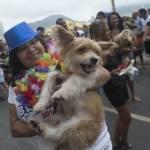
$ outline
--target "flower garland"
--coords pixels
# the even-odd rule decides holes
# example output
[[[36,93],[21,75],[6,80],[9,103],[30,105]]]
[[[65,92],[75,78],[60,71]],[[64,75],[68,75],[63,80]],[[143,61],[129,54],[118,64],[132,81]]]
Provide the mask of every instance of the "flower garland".
[[[44,53],[42,58],[39,59],[36,63],[35,67],[29,69],[20,74],[16,77],[14,91],[17,97],[16,96],[16,100],[24,106],[26,106],[33,107],[39,99],[40,93],[46,79],[47,79],[47,75],[49,71],[53,71],[55,70],[57,65],[59,64],[62,72],[63,71],[65,70],[64,64],[60,61],[60,59],[59,55],[54,53],[55,54]]]

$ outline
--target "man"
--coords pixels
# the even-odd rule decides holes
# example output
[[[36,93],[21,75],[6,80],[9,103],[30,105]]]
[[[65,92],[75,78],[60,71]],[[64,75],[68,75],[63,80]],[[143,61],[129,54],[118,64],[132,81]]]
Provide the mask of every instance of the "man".
[[[136,28],[143,29],[143,26],[141,18],[139,17],[139,13],[136,11],[132,13],[132,17],[134,24]]]
[[[59,18],[56,20],[56,24],[61,26],[65,28],[65,29],[69,29],[67,27],[66,21],[62,18]]]
[[[140,16],[142,20],[143,25],[143,29],[145,33],[144,36],[144,41],[145,49],[147,56],[150,56],[150,14],[149,16],[146,10],[142,8],[142,9],[139,10]]]
[[[150,23],[150,14],[149,16],[147,12],[144,8],[140,8],[142,9],[138,9],[140,10],[138,11],[141,19],[142,21],[142,22],[144,28],[149,21]]]
[[[44,37],[45,28],[40,26],[36,29],[39,33],[40,35],[40,36]]]
[[[99,11],[96,16],[95,20],[104,20],[105,22],[106,24],[107,22],[107,18],[106,14],[102,11]]]
[[[38,26],[36,30],[39,32],[39,37],[40,41],[44,47],[47,53],[48,49],[47,44],[45,40],[45,34],[44,36],[45,32],[45,28],[41,26],[39,26],[39,28]]]

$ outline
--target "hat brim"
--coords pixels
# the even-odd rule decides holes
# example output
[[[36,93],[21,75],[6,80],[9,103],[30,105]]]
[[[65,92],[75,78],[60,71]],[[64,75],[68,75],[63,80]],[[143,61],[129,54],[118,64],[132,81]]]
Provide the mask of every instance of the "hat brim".
[[[28,35],[23,41],[24,42],[22,42],[17,45],[14,46],[16,47],[12,47],[10,50],[9,48],[9,52],[10,52],[16,48],[17,48],[27,43],[31,40],[38,36],[40,34],[38,32],[34,32],[34,33]]]

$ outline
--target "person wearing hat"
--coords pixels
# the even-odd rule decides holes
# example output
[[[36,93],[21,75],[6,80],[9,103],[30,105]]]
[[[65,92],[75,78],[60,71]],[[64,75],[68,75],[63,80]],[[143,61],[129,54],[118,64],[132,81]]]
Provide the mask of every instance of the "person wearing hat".
[[[8,99],[9,107],[10,123],[11,133],[13,137],[35,137],[38,141],[38,150],[48,150],[51,148],[45,142],[44,138],[41,138],[41,132],[37,131],[31,127],[31,119],[38,120],[46,121],[51,119],[51,115],[56,112],[51,109],[51,105],[46,107],[45,111],[39,112],[34,111],[32,106],[34,106],[36,97],[38,95],[32,95],[40,92],[40,90],[36,87],[41,85],[43,83],[39,81],[41,80],[36,80],[35,76],[37,72],[34,72],[33,67],[36,70],[40,70],[40,68],[36,68],[38,61],[43,58],[43,54],[45,50],[43,46],[40,42],[38,38],[38,32],[32,30],[32,28],[25,22],[21,22],[7,31],[4,35],[9,48],[9,63],[11,68],[12,74],[12,81],[9,87],[9,92]],[[95,145],[98,145],[98,141],[101,141],[101,138],[105,135],[101,133],[100,134],[95,144],[93,144],[91,148],[87,148],[90,150],[95,150],[97,149]],[[109,138],[109,135],[107,131],[107,126],[104,133],[107,133],[105,137]],[[111,144],[109,139],[108,149],[111,150]],[[93,99],[89,94],[88,98]],[[46,70],[42,70],[43,72]],[[44,69],[46,68],[41,68]]]
[[[9,88],[9,96],[8,101],[10,105],[9,107],[10,113],[10,119],[12,135],[16,137],[21,136],[29,136],[37,134],[28,126],[28,125],[23,122],[19,121],[19,119],[17,115],[20,115],[20,111],[16,111],[17,107],[21,107],[17,105],[14,100],[16,97],[12,87],[13,87],[15,83],[14,82],[15,78],[22,70],[26,70],[28,68],[32,67],[37,59],[41,57],[43,52],[44,52],[44,48],[41,44],[36,37],[38,36],[38,33],[33,31],[27,23],[23,22],[22,22],[4,33],[4,36],[9,48],[8,50],[9,52],[9,64],[11,69],[12,75],[11,85]],[[14,108],[14,104],[16,105]]]
[[[9,91],[8,98],[9,107],[10,123],[11,133],[13,137],[31,137],[39,134],[40,133],[33,129],[32,128],[29,122],[33,118],[39,119],[46,120],[50,118],[51,113],[49,113],[51,108],[49,107],[43,112],[38,113],[33,111],[33,108],[27,103],[23,103],[19,98],[16,91],[15,90],[17,81],[18,83],[19,81],[19,76],[20,76],[25,72],[36,65],[36,61],[40,59],[45,51],[44,46],[43,46],[38,38],[38,32],[33,30],[26,22],[21,22],[4,33],[4,36],[9,48],[9,64],[11,69],[12,77],[11,83],[9,87]],[[45,150],[49,148],[44,147],[39,144],[39,149]],[[28,96],[30,96],[29,93],[31,91],[26,91],[28,92]],[[25,88],[23,86],[19,89],[21,92],[21,88]],[[37,139],[40,140],[40,138]]]

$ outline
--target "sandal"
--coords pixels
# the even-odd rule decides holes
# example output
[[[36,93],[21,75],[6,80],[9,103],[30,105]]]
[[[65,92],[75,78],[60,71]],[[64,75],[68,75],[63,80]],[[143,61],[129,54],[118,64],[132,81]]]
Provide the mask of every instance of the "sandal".
[[[121,150],[121,141],[117,142],[119,143],[113,145],[113,150]]]
[[[113,146],[113,150],[121,150],[121,147],[117,145],[115,146]]]
[[[132,149],[132,145],[130,144],[122,144],[121,146],[121,150],[131,150]]]

